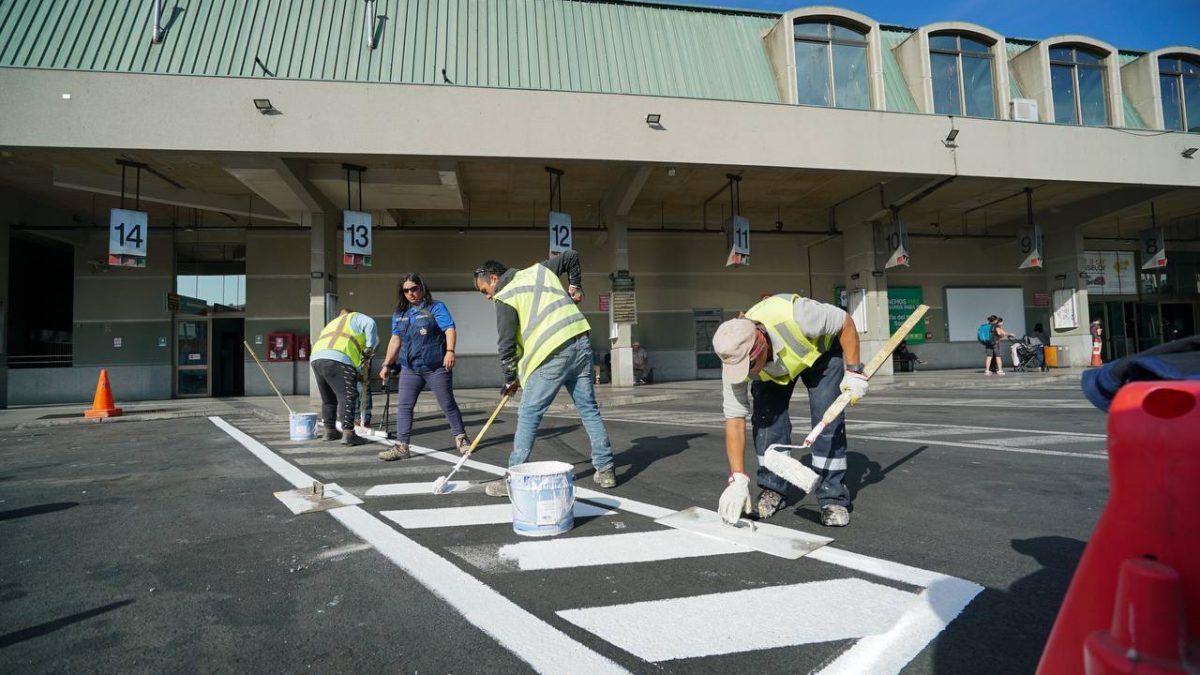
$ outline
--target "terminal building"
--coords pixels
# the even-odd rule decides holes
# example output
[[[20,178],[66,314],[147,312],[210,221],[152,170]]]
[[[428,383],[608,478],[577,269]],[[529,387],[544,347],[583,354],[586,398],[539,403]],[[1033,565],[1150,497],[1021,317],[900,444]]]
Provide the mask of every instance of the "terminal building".
[[[457,386],[499,385],[493,310],[472,288],[471,271],[487,258],[524,268],[567,243],[581,254],[593,345],[611,361],[612,384],[631,385],[630,343],[637,339],[648,352],[655,382],[719,376],[709,340],[716,324],[773,293],[798,293],[846,306],[856,319],[869,358],[918,302],[932,308],[907,344],[931,368],[983,368],[975,328],[990,314],[1002,315],[1013,333],[1044,326],[1063,366],[1084,367],[1091,358],[1090,321],[1102,321],[1107,360],[1196,332],[1200,308],[1200,48],[1170,45],[1140,53],[1084,35],[1004,36],[985,26],[951,21],[902,28],[836,7],[804,7],[782,13],[604,0],[398,0],[311,2],[107,0],[87,3],[8,0],[0,4],[0,309],[0,404],[90,401],[100,368],[107,368],[118,401],[271,393],[243,342],[254,350],[285,394],[310,392],[305,350],[335,308],[343,304],[376,317],[386,336],[401,272],[417,272],[454,313],[460,333]]]

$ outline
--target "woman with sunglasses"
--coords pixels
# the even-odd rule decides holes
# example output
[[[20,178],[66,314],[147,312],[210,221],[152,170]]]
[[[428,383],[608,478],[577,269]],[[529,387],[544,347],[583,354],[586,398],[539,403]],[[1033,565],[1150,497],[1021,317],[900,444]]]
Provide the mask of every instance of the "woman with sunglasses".
[[[396,420],[397,426],[397,444],[379,454],[379,458],[389,462],[411,456],[409,445],[413,422],[413,412],[418,396],[427,383],[432,389],[454,435],[455,447],[464,454],[470,446],[460,411],[453,393],[452,372],[455,362],[456,329],[452,317],[444,303],[435,300],[418,273],[403,275],[398,288],[398,303],[392,319],[392,332],[380,377],[386,383],[392,368],[399,367]]]

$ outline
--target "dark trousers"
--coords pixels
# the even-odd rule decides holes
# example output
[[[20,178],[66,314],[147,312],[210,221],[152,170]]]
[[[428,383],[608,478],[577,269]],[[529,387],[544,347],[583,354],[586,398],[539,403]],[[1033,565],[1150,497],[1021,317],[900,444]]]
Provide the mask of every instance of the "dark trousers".
[[[354,429],[353,419],[356,411],[358,374],[351,365],[329,359],[318,359],[310,362],[311,367],[316,377],[317,385],[322,402],[321,417],[326,428],[333,428],[336,421],[341,421],[343,429]]]
[[[453,393],[452,373],[443,367],[430,371],[416,371],[406,368],[402,369],[398,380],[396,417],[397,441],[405,444],[410,440],[413,423],[413,411],[418,397],[426,384],[431,388],[455,436],[465,432],[462,416]]]
[[[840,394],[840,384],[845,372],[844,359],[839,347],[834,351],[825,353],[810,367],[801,372],[800,377],[784,385],[756,379],[751,385],[753,404],[751,420],[755,450],[760,462],[756,478],[759,486],[787,494],[788,482],[761,466],[761,461],[764,453],[771,444],[792,444],[789,404],[797,381],[802,381],[808,391],[811,422],[814,427],[819,422],[826,410]],[[813,469],[818,473],[820,479],[815,490],[816,499],[820,505],[850,505],[849,492],[843,483],[847,466],[846,454],[847,444],[844,415],[839,415],[835,422],[827,426],[811,447]]]

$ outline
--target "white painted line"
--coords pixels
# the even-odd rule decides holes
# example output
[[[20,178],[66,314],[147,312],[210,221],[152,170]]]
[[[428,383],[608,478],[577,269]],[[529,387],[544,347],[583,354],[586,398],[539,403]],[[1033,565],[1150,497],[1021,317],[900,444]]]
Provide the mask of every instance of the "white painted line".
[[[1106,434],[1093,433],[1022,429],[1012,428],[1002,428],[982,426],[956,425],[891,421],[858,420],[856,417],[849,422],[856,426],[863,422],[892,426],[924,428],[968,429],[983,432],[1005,432],[1015,434],[1027,434],[1031,433],[1053,435],[1081,436],[1093,439],[1106,440]],[[800,418],[793,418],[794,422]],[[807,425],[806,421],[800,422]]]
[[[556,613],[562,618],[590,631],[630,653],[652,662],[726,654],[859,638],[887,631],[918,598],[915,594],[856,578],[850,578],[593,608],[564,610]],[[764,608],[795,608],[799,610],[773,619],[764,620]],[[828,611],[802,611],[819,607],[832,609]],[[882,671],[871,669],[857,672],[876,674]]]
[[[309,469],[324,475],[341,479],[348,478],[356,478],[393,479],[405,476],[414,476],[444,474],[444,468],[434,465],[405,465],[397,466],[393,464],[371,469],[342,469],[338,467],[328,467],[314,466]]]
[[[645,562],[751,552],[751,549],[731,543],[699,536],[680,530],[661,530],[656,531],[527,542],[502,546],[498,552],[499,559],[513,562],[520,570],[539,570]]]
[[[540,673],[556,673],[568,670],[573,673],[622,674],[627,672],[617,664],[584,646],[518,606],[455,565],[418,544],[356,505],[327,512],[459,612],[471,623]],[[208,418],[295,487],[310,485],[313,479],[219,417]]]
[[[320,464],[333,465],[353,465],[357,464],[384,465],[384,461],[375,456],[373,451],[371,455],[348,455],[353,450],[347,449],[342,455],[326,455],[311,457],[296,457],[291,460],[300,465],[316,465]]]
[[[433,487],[437,481],[431,482],[399,483],[376,485],[365,492],[365,497],[376,497],[410,495],[433,495]],[[446,485],[442,494],[467,491],[472,485],[468,481],[450,481]]]
[[[511,504],[506,501],[501,504],[474,506],[381,511],[380,514],[406,529],[420,529],[508,523],[513,522],[512,509]],[[582,502],[575,502],[573,513],[576,518],[612,515],[614,511]]]
[[[1066,444],[1076,443],[1079,444],[1089,444],[1096,445],[1097,439],[1086,437],[1079,437],[1063,435],[1037,435],[1033,436],[1023,436],[1015,438],[1003,439],[972,439],[984,444],[1003,443],[1007,443],[1015,440],[1024,446],[1035,446],[1039,447],[1043,445]]]
[[[936,446],[979,449],[1020,454],[1025,454],[1106,460],[1108,455],[1096,452],[1073,452],[1046,450],[1031,448],[991,445],[979,442],[961,441],[944,441],[935,439],[907,437],[901,440],[907,443]],[[896,442],[899,439],[889,436],[879,436],[850,433],[853,438]]]
[[[815,535],[793,529],[766,523],[739,522],[738,527],[725,524],[716,512],[694,506],[655,520],[658,523],[722,541],[738,544],[766,553],[787,559],[796,560],[834,541],[830,537]]]

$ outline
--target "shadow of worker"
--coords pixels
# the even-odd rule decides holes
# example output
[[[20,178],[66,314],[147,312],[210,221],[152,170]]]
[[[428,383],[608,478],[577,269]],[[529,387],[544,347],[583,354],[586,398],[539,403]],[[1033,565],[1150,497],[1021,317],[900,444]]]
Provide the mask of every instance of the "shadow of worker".
[[[680,453],[689,448],[691,440],[705,436],[703,433],[690,433],[664,437],[647,436],[634,439],[629,449],[614,453],[614,467],[620,484],[626,483],[654,463]],[[592,474],[594,469],[579,475],[585,477]],[[583,462],[577,462],[578,466],[586,463],[590,467],[590,459]]]
[[[1025,539],[1014,539],[1011,543],[1014,551],[1030,557],[1041,567],[1036,571],[1014,582],[1007,592],[986,587],[937,639],[934,650],[934,673],[950,673],[1027,674],[1035,671],[1065,595],[1085,547],[1085,542],[1063,536],[1042,536]]]

